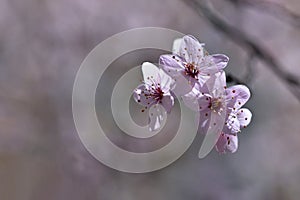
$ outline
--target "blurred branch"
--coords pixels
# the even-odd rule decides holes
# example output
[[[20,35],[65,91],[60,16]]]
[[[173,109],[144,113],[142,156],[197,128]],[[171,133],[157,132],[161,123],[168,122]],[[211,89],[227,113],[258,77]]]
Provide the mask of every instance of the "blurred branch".
[[[226,82],[228,83],[241,84],[246,85],[246,83],[241,81],[239,78],[229,73],[226,73]]]
[[[297,27],[300,28],[300,15],[297,14],[292,12],[282,5],[278,3],[274,2],[258,0],[227,0],[237,5],[241,5],[256,8],[254,9],[260,10],[269,14],[278,19],[286,22],[291,24],[292,25]]]
[[[250,54],[247,61],[246,66],[247,66],[246,70],[247,69],[245,78],[244,79],[246,83],[251,83],[253,79],[255,76],[255,72],[254,67],[256,59],[255,60],[255,55],[254,53],[250,53]]]
[[[248,36],[243,32],[233,26],[229,24],[220,16],[216,13],[208,1],[204,0],[182,0],[196,10],[199,15],[203,16],[218,30],[226,35],[230,39],[234,42],[243,47],[255,57],[261,59],[275,74],[277,76],[282,80],[295,97],[300,101],[300,83],[298,78],[291,74],[285,71],[269,52],[264,49],[257,43]],[[243,82],[242,80],[238,82]]]

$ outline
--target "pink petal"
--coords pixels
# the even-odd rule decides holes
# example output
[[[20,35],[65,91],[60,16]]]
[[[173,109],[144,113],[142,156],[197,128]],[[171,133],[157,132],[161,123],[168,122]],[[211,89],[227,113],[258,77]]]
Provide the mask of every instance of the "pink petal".
[[[201,87],[210,79],[210,76],[206,75],[207,74],[203,75],[200,74],[198,77],[198,83],[199,83]]]
[[[197,113],[195,119],[196,123],[198,126],[199,131],[200,133],[205,135],[207,133],[208,129],[211,119],[211,114],[210,109],[206,108],[207,109],[204,109],[200,112]]]
[[[212,60],[215,64],[216,65],[218,70],[222,70],[223,69],[227,66],[229,59],[226,55],[222,54],[215,54],[210,56]]]
[[[228,59],[228,57],[224,55],[220,54],[216,54],[214,55],[209,55],[204,57],[198,65],[199,65],[200,71],[202,75],[206,75],[210,76],[218,72],[221,72],[223,68],[227,65]]]
[[[186,94],[192,90],[194,81],[192,84],[189,80],[188,77],[185,76],[184,72],[184,68],[182,65],[182,61],[180,57],[173,55],[163,55],[161,56],[160,57],[159,64],[161,68],[165,72],[172,77],[174,81],[174,85],[172,85],[172,90],[175,94],[180,96]]]
[[[242,85],[234,85],[236,86],[232,86],[227,89],[226,90],[226,98],[227,106],[234,109],[235,110],[240,108],[249,100],[250,96],[250,92],[248,88],[246,86]]]
[[[149,106],[153,105],[154,102],[155,104],[155,100],[152,98],[146,98],[145,95],[144,91],[146,91],[146,86],[143,84],[140,85],[134,90],[133,95],[134,100],[138,103],[144,106],[150,107]]]
[[[174,78],[174,80],[175,86],[173,90],[172,91],[178,96],[180,96],[184,95],[188,93],[192,90],[195,83],[196,82],[190,82],[187,77],[182,74],[177,74],[179,75]]]
[[[224,71],[222,71],[220,72],[215,74],[214,76],[216,76],[215,87],[219,87],[225,90],[226,86],[226,75]]]
[[[166,94],[168,95],[164,95],[161,101],[161,105],[164,107],[167,112],[167,113],[171,113],[170,112],[174,104],[174,97],[170,94]]]
[[[211,96],[207,94],[202,95],[200,98],[198,98],[199,111],[204,111],[209,112],[207,111],[211,112],[210,106],[211,100]]]
[[[222,133],[220,136],[216,145],[216,150],[220,153],[226,153],[228,152],[233,153],[237,151],[238,147],[238,140],[237,135],[228,134]]]
[[[200,94],[209,94],[210,83],[211,81],[210,82],[211,77],[201,86],[200,84],[196,84],[194,85],[194,89],[199,91]],[[212,85],[211,87],[213,87]]]
[[[184,70],[184,66],[182,64],[182,60],[179,56],[173,55],[161,55],[159,59],[159,66],[169,75],[173,78],[177,76],[178,76],[180,71]]]
[[[219,114],[215,112],[211,112],[210,122],[209,123],[207,131],[206,136],[205,136],[198,154],[199,158],[203,158],[204,157],[209,153],[216,144],[220,136],[222,129],[223,128],[226,116],[225,113],[221,114]]]
[[[228,118],[226,122],[226,126],[230,131],[230,133],[236,133],[240,132],[240,123],[238,119],[234,113],[232,113],[232,114],[228,116]]]
[[[204,76],[208,76],[208,77],[212,76],[212,75],[217,73],[221,71],[217,68],[217,66],[213,64],[209,64],[201,63],[198,65],[200,65],[199,70],[200,71],[199,75]]]
[[[212,94],[215,98],[216,97],[224,96],[225,92],[226,83],[226,79],[225,72],[223,71],[218,73],[217,73],[211,76],[209,80],[205,83],[205,85],[208,91],[208,93]]]
[[[195,63],[195,64],[199,63],[200,59],[203,58],[204,54],[204,51],[203,44],[200,44],[198,40],[192,36],[188,35],[183,37],[183,40],[180,47],[179,55],[184,58],[185,58],[186,62],[191,63]]]
[[[210,104],[210,99],[212,98],[208,95],[202,95],[199,91],[194,88],[193,89],[190,93],[189,93],[183,96],[182,97],[183,101],[187,107],[188,107],[192,110],[197,111],[203,111],[203,110],[208,108]]]
[[[237,117],[239,121],[240,126],[244,128],[249,125],[249,122],[250,124],[252,118],[252,114],[250,110],[246,108],[241,108],[243,109],[239,109],[237,113]]]
[[[168,74],[167,74],[161,69],[159,70],[160,80],[160,85],[163,91],[164,92],[166,93],[170,91],[175,85],[174,86],[175,82]]]
[[[158,104],[154,104],[156,105],[151,106],[149,110],[149,131],[156,131],[160,129],[162,124],[164,120],[164,112],[163,107]]]
[[[197,111],[199,111],[199,108],[198,99],[200,96],[201,95],[199,91],[194,87],[191,92],[190,92],[183,96],[182,97],[184,104],[192,110]]]

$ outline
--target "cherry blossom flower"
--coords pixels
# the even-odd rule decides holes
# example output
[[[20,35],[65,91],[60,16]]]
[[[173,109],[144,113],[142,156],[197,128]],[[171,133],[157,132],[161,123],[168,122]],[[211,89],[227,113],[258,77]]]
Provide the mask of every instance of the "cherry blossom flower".
[[[242,128],[246,128],[246,126],[250,123],[252,116],[252,115],[249,109],[243,108],[236,111],[234,111],[230,113],[220,136],[217,142],[216,146],[216,150],[220,153],[226,153],[228,152],[233,153],[237,151],[238,147],[238,140],[237,133],[241,131],[239,130]]]
[[[226,134],[222,132],[216,144],[216,150],[220,153],[226,153],[228,152],[233,153],[237,151],[238,147],[238,138],[236,134]]]
[[[238,145],[238,138],[237,133],[241,132],[241,128],[246,128],[250,122],[252,117],[252,114],[250,110],[246,108],[241,108],[248,100],[250,98],[250,94],[249,90],[246,86],[240,85],[237,85],[230,87],[225,91],[226,95],[227,107],[227,118],[221,134],[216,145],[216,150],[220,153],[226,153],[228,152],[233,153],[237,151]]]
[[[162,69],[172,77],[176,82],[176,87],[174,88],[174,92],[181,95],[185,94],[191,91],[195,84],[199,84],[201,86],[214,74],[221,71],[224,67],[225,68],[229,60],[228,56],[221,54],[209,55],[204,52],[203,44],[199,43],[199,41],[192,36],[188,35],[179,40],[175,40],[172,55],[164,55],[160,56],[159,63]]]
[[[223,72],[215,75],[202,87],[194,87],[192,91],[183,97],[185,104],[190,108],[196,111],[200,114],[196,120],[199,122],[201,132],[205,133],[209,132],[211,125],[216,125],[219,123],[224,123],[219,135],[216,150],[222,153],[227,152],[235,152],[238,146],[237,133],[241,131],[241,128],[245,128],[250,123],[252,116],[250,110],[241,107],[250,99],[250,91],[245,85],[237,85],[226,88],[226,81],[225,72]]]
[[[252,117],[252,114],[250,110],[246,108],[241,108],[243,109],[232,110],[232,112],[228,114],[228,117],[226,121],[224,129],[227,129],[231,131],[226,131],[234,134],[240,132],[241,132],[241,128],[246,128],[251,121]]]
[[[186,106],[195,111],[200,113],[200,116],[196,120],[204,130],[207,130],[208,123],[212,116],[211,114],[221,116],[224,118],[226,117],[227,107],[226,108],[227,103],[226,98],[226,81],[225,72],[220,72],[222,73],[215,74],[201,87],[200,85],[196,85],[192,90],[192,91],[182,97],[183,100]],[[213,122],[217,124],[220,123],[219,121],[225,121],[219,117],[215,117],[218,121]]]
[[[148,62],[143,63],[142,67],[142,71],[144,79],[143,83],[134,90],[133,97],[135,101],[143,106],[142,112],[149,108],[149,130],[154,131],[158,130],[165,119],[166,113],[170,113],[174,103],[174,94],[181,97],[185,105],[196,112],[196,122],[200,129],[200,131],[206,135],[199,152],[199,157],[202,158],[208,154],[214,146],[219,153],[233,153],[237,151],[238,147],[238,134],[242,128],[246,128],[249,124],[252,118],[252,114],[250,110],[242,107],[250,98],[250,91],[245,85],[235,85],[227,88],[225,72],[223,70],[226,66],[229,60],[228,56],[221,54],[210,55],[204,50],[204,45],[192,36],[188,35],[174,41],[172,55],[161,55],[159,61],[159,68]]]
[[[144,83],[140,85],[134,90],[133,97],[136,102],[145,107],[140,111],[144,112],[147,109],[153,107],[149,117],[150,121],[149,126],[150,131],[154,131],[159,129],[160,125],[163,120],[163,112],[157,104],[161,105],[165,110],[168,114],[170,112],[174,104],[174,97],[170,92],[173,86],[174,86],[174,82],[171,77],[166,74],[162,69],[157,68],[154,64],[148,62],[144,62],[142,66],[142,71],[144,79]]]

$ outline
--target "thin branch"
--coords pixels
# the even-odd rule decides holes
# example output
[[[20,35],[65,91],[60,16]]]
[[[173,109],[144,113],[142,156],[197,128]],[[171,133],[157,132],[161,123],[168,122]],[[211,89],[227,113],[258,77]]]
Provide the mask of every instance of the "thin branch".
[[[292,25],[297,27],[300,28],[300,15],[293,12],[288,9],[282,5],[278,3],[274,2],[258,0],[227,0],[237,5],[241,5],[256,8],[254,9],[260,10],[269,14],[270,15],[271,15],[279,20],[284,21],[291,24]]]
[[[247,68],[246,74],[244,79],[247,84],[250,84],[252,82],[255,75],[255,72],[254,67],[256,62],[255,55],[254,53],[250,53],[249,57],[248,57],[246,65],[247,65],[247,66],[246,70]]]
[[[268,67],[281,79],[296,98],[300,101],[300,87],[299,78],[298,78],[291,74],[286,72],[274,58],[269,52],[262,48],[259,44],[255,43],[252,39],[243,32],[231,25],[226,22],[223,18],[218,15],[208,3],[207,1],[187,0],[182,0],[185,2],[198,12],[198,14],[205,17],[216,29],[223,33],[234,42],[243,47],[247,50],[252,53],[258,58],[265,62]]]
[[[247,83],[242,81],[237,77],[232,74],[228,73],[226,73],[226,81],[227,83],[231,83],[238,84],[247,85]]]

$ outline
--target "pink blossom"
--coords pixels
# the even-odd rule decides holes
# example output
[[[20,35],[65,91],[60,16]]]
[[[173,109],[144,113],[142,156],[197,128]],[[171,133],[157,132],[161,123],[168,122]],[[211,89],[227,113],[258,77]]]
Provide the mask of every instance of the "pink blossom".
[[[192,91],[184,96],[183,95],[183,99],[186,105],[190,108],[200,113],[200,117],[196,119],[199,123],[202,132],[205,133],[209,130],[209,125],[214,124],[220,123],[225,121],[225,123],[219,137],[216,147],[217,151],[224,153],[225,152],[235,152],[238,146],[237,133],[238,133],[250,123],[252,116],[251,112],[246,108],[240,108],[250,99],[250,91],[246,86],[242,85],[237,85],[226,88],[226,82],[225,73],[223,72],[215,75],[208,80],[205,85],[202,86],[194,87]],[[216,121],[211,122],[212,117]],[[217,116],[211,116],[216,114]],[[225,119],[221,117],[225,117]]]
[[[181,42],[176,42],[179,47],[178,49],[174,49],[173,55],[164,55],[160,56],[159,63],[162,69],[172,77],[176,82],[175,93],[181,94],[185,94],[189,92],[194,86],[196,84],[203,86],[206,81],[214,74],[221,71],[228,64],[229,58],[222,54],[209,55],[204,52],[203,44],[199,43],[199,41],[192,36],[188,35],[182,38]]]
[[[160,106],[156,106],[158,104],[162,106],[168,114],[170,112],[174,104],[174,98],[170,92],[173,86],[174,86],[174,82],[171,77],[166,74],[162,69],[157,68],[154,64],[148,62],[144,62],[142,66],[142,71],[144,79],[144,82],[135,89],[133,95],[134,100],[143,106],[142,112],[151,107],[151,106],[155,106],[155,107],[154,112],[151,113],[150,120],[149,128],[152,132],[160,128],[160,125],[163,119],[162,118],[163,115],[161,109],[160,111]]]
[[[236,134],[229,134],[221,133],[221,134],[216,144],[216,150],[220,153],[226,153],[228,152],[233,153],[237,151],[238,147],[238,138]]]

